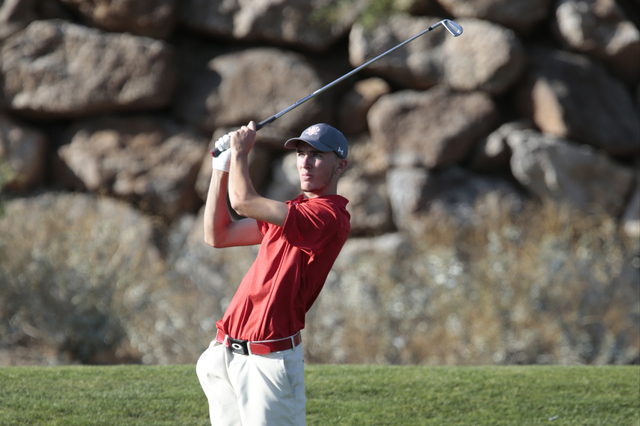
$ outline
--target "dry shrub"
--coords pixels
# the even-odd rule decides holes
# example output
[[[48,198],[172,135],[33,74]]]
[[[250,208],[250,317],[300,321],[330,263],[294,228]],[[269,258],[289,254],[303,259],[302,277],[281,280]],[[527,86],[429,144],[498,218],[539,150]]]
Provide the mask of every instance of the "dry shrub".
[[[411,224],[413,232],[405,234],[413,249],[408,253],[392,256],[367,252],[360,256],[350,256],[346,267],[338,267],[337,277],[329,280],[319,300],[322,315],[312,312],[312,322],[308,327],[313,343],[306,350],[309,359],[316,362],[377,362],[399,364],[469,365],[478,364],[575,364],[638,363],[640,350],[640,286],[638,270],[640,263],[639,242],[620,234],[614,219],[603,215],[588,215],[554,203],[528,203],[518,211],[481,201],[476,208],[477,218],[473,223],[462,224],[452,216],[426,215]],[[336,318],[329,329],[314,317],[325,317],[332,309]],[[317,332],[326,340],[314,338]]]
[[[450,288],[439,286],[431,305],[434,311],[426,320],[425,333],[418,333],[419,338],[412,342],[419,354],[414,358],[437,364],[502,363],[637,363],[640,346],[640,309],[638,263],[639,250],[638,241],[626,238],[619,232],[613,219],[603,215],[587,215],[569,207],[546,202],[541,205],[530,203],[518,215],[504,209],[485,211],[479,224],[461,227],[452,220],[434,223],[427,218],[423,228],[432,231],[416,241],[417,253],[432,253],[435,246],[444,249],[456,248],[455,257],[461,260],[460,279]]]
[[[5,346],[43,345],[58,348],[67,360],[76,360],[82,362],[97,362],[99,357],[112,352],[111,361],[135,358],[137,352],[115,354],[116,349],[127,347],[125,325],[135,310],[143,309],[148,302],[143,296],[154,286],[163,281],[163,264],[156,251],[148,247],[153,230],[134,219],[132,211],[121,204],[96,200],[91,197],[75,197],[70,196],[45,196],[8,203],[6,215],[0,222],[0,345]]]

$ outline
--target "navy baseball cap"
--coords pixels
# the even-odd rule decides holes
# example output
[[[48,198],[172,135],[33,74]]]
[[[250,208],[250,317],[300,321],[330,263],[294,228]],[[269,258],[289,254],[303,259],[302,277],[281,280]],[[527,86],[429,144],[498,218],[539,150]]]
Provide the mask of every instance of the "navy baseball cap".
[[[321,152],[327,152],[332,151],[336,153],[341,159],[347,159],[348,147],[347,141],[342,133],[333,127],[324,123],[320,123],[311,126],[303,131],[300,137],[287,140],[284,145],[287,149],[295,149],[298,142],[301,141],[308,143]]]

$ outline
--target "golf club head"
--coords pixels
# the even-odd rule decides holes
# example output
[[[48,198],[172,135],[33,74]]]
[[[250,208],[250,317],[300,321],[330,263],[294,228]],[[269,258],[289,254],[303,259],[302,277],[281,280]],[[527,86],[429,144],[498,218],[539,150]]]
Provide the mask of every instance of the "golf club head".
[[[463,28],[458,24],[455,22],[451,20],[446,19],[439,22],[448,30],[450,34],[456,37],[460,36],[463,32]]]

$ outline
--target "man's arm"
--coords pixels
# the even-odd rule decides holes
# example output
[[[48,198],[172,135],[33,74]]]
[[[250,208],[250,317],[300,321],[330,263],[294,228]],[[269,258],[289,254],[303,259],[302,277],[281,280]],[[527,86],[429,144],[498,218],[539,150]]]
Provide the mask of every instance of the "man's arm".
[[[255,124],[252,120],[248,125],[233,133],[231,137],[231,161],[229,177],[229,195],[232,208],[243,216],[270,223],[279,226],[284,225],[288,212],[288,206],[284,203],[273,200],[260,196],[255,190],[249,177],[248,160],[248,154],[255,141]]]
[[[227,207],[226,196],[229,174],[221,170],[214,169],[212,175],[205,207],[204,228],[204,239],[206,243],[216,248],[259,244],[262,239],[262,235],[255,219],[244,219],[233,222],[231,218]]]

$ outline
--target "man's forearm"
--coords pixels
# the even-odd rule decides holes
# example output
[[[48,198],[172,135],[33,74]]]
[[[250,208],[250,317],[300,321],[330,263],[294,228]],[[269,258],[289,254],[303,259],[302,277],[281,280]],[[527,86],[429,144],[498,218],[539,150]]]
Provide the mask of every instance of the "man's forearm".
[[[212,175],[205,206],[204,225],[205,242],[210,245],[215,247],[224,235],[225,230],[231,219],[227,206],[226,199],[226,195],[228,184],[229,174],[220,170],[214,169]]]
[[[229,191],[231,207],[241,215],[249,217],[256,217],[251,210],[252,200],[259,197],[250,179],[248,163],[248,155],[245,153],[237,153],[233,152],[231,159],[231,168],[229,176]]]

